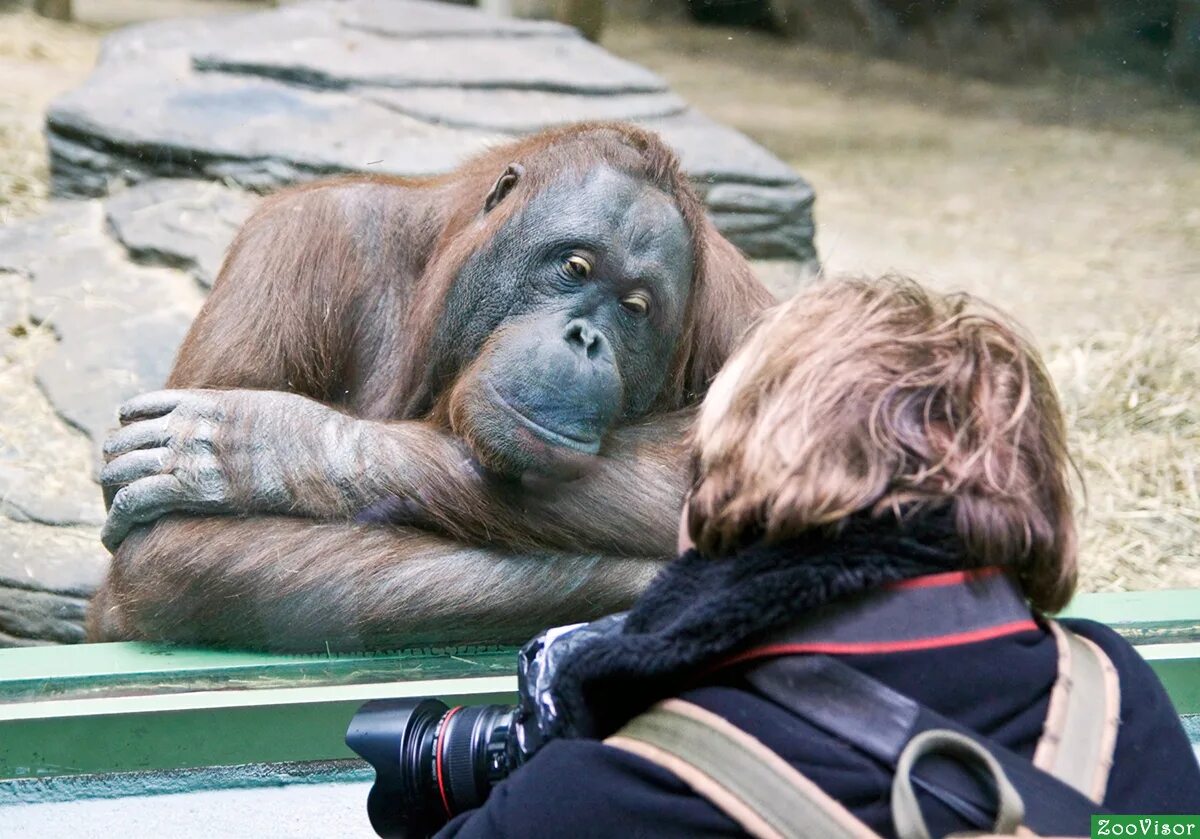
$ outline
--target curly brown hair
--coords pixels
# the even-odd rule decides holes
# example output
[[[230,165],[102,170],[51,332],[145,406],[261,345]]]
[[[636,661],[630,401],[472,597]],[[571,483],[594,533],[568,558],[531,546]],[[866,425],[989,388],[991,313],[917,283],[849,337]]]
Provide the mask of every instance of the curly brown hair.
[[[964,548],[964,566],[1003,566],[1014,569],[1033,607],[1050,613],[1064,607],[1076,584],[1076,536],[1064,418],[1052,383],[1033,345],[1008,317],[966,295],[938,295],[905,278],[886,277],[880,280],[842,279],[818,283],[767,313],[713,383],[692,434],[696,479],[688,504],[687,527],[696,546],[704,555],[724,556],[755,540],[777,542],[814,527],[833,527],[855,514],[910,516],[919,511],[949,507]]]

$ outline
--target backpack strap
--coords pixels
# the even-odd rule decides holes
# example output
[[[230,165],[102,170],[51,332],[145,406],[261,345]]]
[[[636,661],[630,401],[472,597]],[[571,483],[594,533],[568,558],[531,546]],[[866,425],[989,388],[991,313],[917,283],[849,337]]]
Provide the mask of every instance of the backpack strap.
[[[1045,726],[1032,763],[981,737],[961,730],[928,709],[826,656],[785,657],[757,665],[748,672],[750,682],[768,698],[890,765],[898,772],[891,802],[898,834],[906,839],[924,839],[928,833],[915,798],[914,783],[956,810],[978,819],[983,803],[944,773],[922,775],[914,771],[917,758],[936,751],[988,769],[998,801],[994,831],[1034,836],[1024,824],[1021,788],[1043,816],[1034,821],[1082,823],[1104,798],[1119,725],[1120,697],[1118,674],[1106,654],[1094,643],[1049,620],[1058,647],[1059,673],[1053,688]],[[838,839],[877,839],[877,835],[839,803],[759,741],[716,714],[679,699],[668,699],[628,723],[605,743],[641,757],[671,772],[758,839],[803,839],[810,836]]]
[[[1031,761],[983,735],[968,729],[842,662],[824,655],[779,657],[757,665],[744,674],[757,693],[851,747],[876,760],[895,774],[906,747],[919,735],[930,730],[948,730],[977,743],[994,757],[1023,801],[1025,808],[1024,825],[1042,835],[1087,835],[1092,815],[1107,811],[1069,785],[1033,765]],[[994,793],[982,788],[952,755],[932,755],[909,769],[913,785],[974,826],[974,830],[989,830],[995,821],[997,799]]]
[[[1058,647],[1058,676],[1053,688],[1044,728],[1033,758],[1034,765],[1062,781],[1097,803],[1102,802],[1111,768],[1120,718],[1120,691],[1118,674],[1110,659],[1094,642],[1071,632],[1054,621],[1047,621]]]
[[[629,722],[605,743],[643,758],[670,771],[757,839],[803,839],[810,836],[833,839],[879,839],[877,835],[845,808],[761,742],[714,713],[682,700],[669,698]]]
[[[931,835],[921,811],[914,787],[913,769],[918,760],[938,753],[980,771],[994,789],[997,800],[996,818],[993,830],[995,835],[1011,835],[1022,826],[1025,810],[1023,800],[994,756],[977,742],[956,732],[943,729],[930,729],[911,739],[899,757],[891,794],[891,808],[895,830],[899,839],[931,839]]]

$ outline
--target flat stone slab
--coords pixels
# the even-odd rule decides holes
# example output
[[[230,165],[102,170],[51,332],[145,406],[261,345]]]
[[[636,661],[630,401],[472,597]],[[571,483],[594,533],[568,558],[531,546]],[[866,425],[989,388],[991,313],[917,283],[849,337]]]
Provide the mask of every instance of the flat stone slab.
[[[104,522],[104,513],[97,487],[56,468],[33,468],[25,463],[8,463],[0,461],[0,512],[16,521],[37,523],[53,526],[83,524],[98,526]]]
[[[256,78],[194,73],[183,67],[170,86],[144,68],[125,63],[100,67],[86,84],[57,101],[48,112],[48,136],[56,192],[71,194],[104,195],[116,184],[164,176],[233,181],[259,191],[338,172],[382,172],[401,175],[430,175],[446,171],[501,137],[495,134],[449,128],[407,117],[376,103],[342,93],[323,93]],[[120,90],[120,96],[97,93]]]
[[[595,96],[540,90],[501,90],[474,88],[443,88],[411,87],[404,89],[363,91],[363,98],[422,121],[451,127],[512,134],[525,134],[569,123],[593,120],[646,120],[679,115],[687,109],[686,102],[670,92],[635,93],[618,96]]]
[[[33,282],[28,276],[10,271],[0,271],[0,514],[12,520],[50,525],[100,525],[104,517],[96,485],[92,481],[91,443],[85,436],[67,426],[34,383],[36,367],[43,359],[57,352],[57,342],[50,325],[38,324],[33,314]],[[4,561],[4,533],[0,531],[0,567]]]
[[[574,38],[578,35],[573,28],[556,22],[521,19],[480,14],[446,3],[432,4],[418,0],[360,0],[335,10],[336,19],[344,26],[398,38],[477,37],[497,38],[512,37],[540,37],[553,36]]]
[[[193,279],[175,270],[135,265],[106,229],[104,208],[99,201],[59,202],[45,216],[0,228],[0,266],[30,279],[30,310],[32,318],[55,332],[58,345],[36,363],[36,381],[66,423],[86,434],[97,451],[106,433],[116,425],[116,406],[125,399],[161,385],[172,367],[175,351],[204,298]]]
[[[22,589],[0,587],[0,644],[7,646],[21,646],[47,642],[76,643],[84,640],[84,622],[86,617],[87,599],[83,598]]]
[[[98,541],[95,531],[66,528],[49,529],[32,525],[6,527],[0,534],[0,588],[10,588],[80,597],[90,597],[102,581],[109,562],[108,554]]]
[[[226,188],[216,183],[191,180],[154,180],[139,184],[117,194],[105,203],[106,220],[113,234],[134,260],[143,263],[175,267],[190,273],[204,288],[209,288],[216,277],[230,242],[257,202],[255,198],[243,192]]]
[[[156,180],[111,198],[109,208],[99,201],[56,202],[44,216],[0,227],[0,327],[3,331],[0,370],[0,647],[82,641],[85,602],[102,578],[110,559],[98,539],[105,512],[96,479],[103,437],[117,425],[116,406],[127,397],[163,385],[178,346],[204,297],[198,279],[174,268],[138,266],[106,221],[120,217],[142,245],[162,254],[164,263],[201,265],[218,257],[197,255],[196,245],[167,224],[149,224],[205,200],[228,211],[247,212],[254,199],[214,183]],[[215,225],[205,213],[213,248],[225,248],[235,229],[231,224]]]
[[[57,100],[48,113],[47,130],[55,192],[70,196],[102,196],[125,184],[165,177],[224,181],[260,191],[337,172],[380,172],[408,177],[445,173],[471,155],[512,136],[579,120],[632,120],[660,132],[679,154],[687,172],[705,195],[718,196],[729,186],[739,197],[712,205],[716,225],[750,256],[815,264],[811,216],[812,190],[802,178],[756,143],[688,108],[654,73],[611,55],[560,24],[497,18],[467,7],[415,0],[313,0],[262,13],[143,25],[118,33],[105,44],[98,67],[83,86]]]
[[[234,45],[220,44],[193,52],[193,64],[198,70],[264,76],[314,87],[340,89],[362,86],[392,87],[475,88],[506,90],[535,90],[600,94],[640,93],[666,90],[666,85],[657,75],[611,54],[582,38],[560,37],[501,38],[472,37],[406,38],[398,45],[398,38],[342,28],[342,32],[282,42],[269,40]]]

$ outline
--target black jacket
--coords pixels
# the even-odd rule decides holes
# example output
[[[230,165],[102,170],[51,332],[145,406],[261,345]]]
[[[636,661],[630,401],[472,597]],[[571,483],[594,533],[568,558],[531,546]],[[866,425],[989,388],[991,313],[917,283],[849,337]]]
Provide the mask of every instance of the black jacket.
[[[671,774],[645,760],[591,739],[562,739],[549,743],[531,762],[497,787],[483,808],[456,818],[439,836],[472,839],[476,837],[726,837],[743,835],[738,826]],[[950,718],[1030,758],[1040,735],[1058,666],[1055,639],[1040,628],[981,642],[922,651],[844,656],[840,659]],[[1070,619],[1063,624],[1097,643],[1113,661],[1121,680],[1121,722],[1104,805],[1117,813],[1200,813],[1200,764],[1162,685],[1137,652],[1110,629],[1094,622]],[[893,836],[888,801],[892,778],[889,771],[759,696],[734,676],[717,674],[709,683],[683,691],[682,697],[715,712],[759,739],[884,836]],[[922,801],[933,835],[969,828],[932,800]]]

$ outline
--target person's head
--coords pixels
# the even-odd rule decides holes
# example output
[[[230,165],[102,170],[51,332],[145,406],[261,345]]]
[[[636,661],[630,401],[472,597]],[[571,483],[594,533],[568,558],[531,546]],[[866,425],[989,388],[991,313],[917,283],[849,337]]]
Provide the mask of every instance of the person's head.
[[[684,513],[686,533],[702,554],[719,558],[757,541],[779,543],[814,528],[833,528],[852,515],[893,515],[903,519],[926,510],[949,508],[964,549],[963,567],[1000,565],[1014,570],[1033,606],[1047,612],[1064,607],[1076,582],[1076,543],[1064,422],[1054,388],[1035,350],[1008,318],[964,295],[940,296],[902,278],[875,280],[832,280],[817,284],[769,312],[717,376],[703,405],[692,438],[696,480]]]

